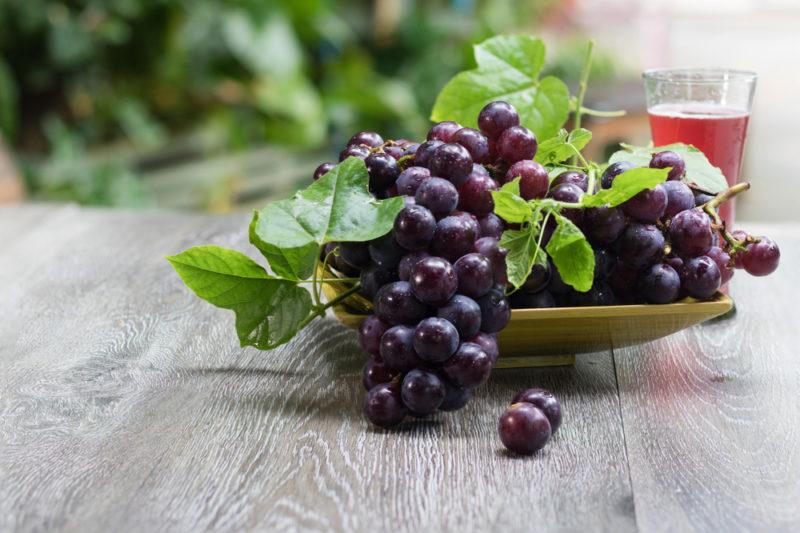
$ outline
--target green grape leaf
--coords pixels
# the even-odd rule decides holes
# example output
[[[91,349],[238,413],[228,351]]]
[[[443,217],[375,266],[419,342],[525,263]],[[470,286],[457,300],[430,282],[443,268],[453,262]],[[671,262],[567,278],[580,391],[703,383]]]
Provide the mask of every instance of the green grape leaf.
[[[563,281],[580,292],[585,292],[591,289],[593,282],[595,262],[594,254],[591,246],[579,228],[567,218],[559,214],[554,214],[557,224],[556,228],[547,244],[546,249]]]
[[[556,165],[572,157],[575,153],[570,145],[579,151],[583,149],[591,139],[592,135],[590,131],[582,128],[568,132],[564,129],[561,129],[556,136],[550,138],[540,143],[535,158],[536,161],[544,165]]]
[[[656,169],[641,167],[636,167],[619,174],[614,180],[610,189],[603,189],[592,195],[585,195],[581,197],[581,203],[583,207],[599,207],[604,206],[613,207],[623,203],[643,190],[652,188],[666,180],[670,169]]]
[[[510,223],[522,223],[530,219],[532,215],[532,208],[526,201],[519,196],[507,190],[502,190],[498,191],[492,191],[492,195],[494,202],[494,212],[500,217]]]
[[[515,195],[520,196],[520,177],[518,176],[501,186],[500,191],[507,192]]]
[[[485,105],[496,100],[504,100],[515,106],[520,116],[521,124],[532,130],[538,138],[545,139],[552,137],[567,120],[569,112],[569,92],[567,87],[560,79],[550,76],[538,79],[544,63],[545,49],[544,41],[523,35],[506,35],[491,38],[475,46],[474,53],[478,67],[472,70],[462,71],[449,81],[438,95],[431,114],[432,121],[453,120],[470,127],[477,127],[477,116]]]
[[[250,240],[265,256],[276,273],[291,279],[305,279],[311,274],[319,246],[329,242],[359,242],[371,240],[386,234],[391,230],[396,216],[405,204],[401,196],[377,201],[368,191],[369,176],[363,160],[351,157],[335,167],[307,188],[296,193],[293,198],[272,203],[256,213],[251,223]]]
[[[280,277],[292,280],[306,280],[313,274],[314,265],[320,252],[320,245],[311,239],[309,235],[287,211],[289,201],[284,200],[270,204],[264,209],[270,211],[271,220],[275,223],[280,220],[284,223],[280,226],[285,230],[284,239],[284,246],[280,247],[261,238],[258,230],[261,212],[255,210],[249,229],[250,242],[262,253],[269,263],[274,273]],[[286,245],[292,242],[298,242],[297,246]]]
[[[508,250],[506,261],[507,274],[509,282],[517,289],[525,282],[534,264],[546,261],[546,255],[543,249],[538,247],[538,240],[541,229],[541,211],[535,210],[532,215],[531,223],[526,224],[519,229],[510,229],[503,232],[499,243],[500,247]]]
[[[622,143],[623,149],[616,152],[611,156],[609,163],[614,163],[620,161],[626,161],[638,166],[648,167],[652,154],[666,150],[674,151],[682,157],[686,166],[686,173],[682,181],[696,188],[711,194],[716,194],[728,188],[728,184],[721,170],[710,163],[704,153],[691,145],[678,143],[657,147],[642,147],[629,145]]]
[[[167,258],[187,286],[199,297],[218,307],[233,310],[236,316],[236,328],[241,346],[252,346],[264,350],[275,348],[291,339],[308,316],[312,306],[310,294],[293,281],[271,277],[261,266],[247,256],[237,251],[213,246],[197,246]]]

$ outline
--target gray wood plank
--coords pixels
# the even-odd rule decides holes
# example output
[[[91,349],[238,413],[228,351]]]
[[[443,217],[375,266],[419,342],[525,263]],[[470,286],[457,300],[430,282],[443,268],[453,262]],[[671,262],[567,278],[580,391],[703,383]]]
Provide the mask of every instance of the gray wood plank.
[[[800,257],[797,226],[770,226],[759,229],[779,242],[782,251],[781,268],[769,278],[755,278],[740,272],[732,280],[732,294],[738,306],[734,317],[701,325],[645,346],[614,350],[638,525],[645,531],[800,531],[800,366],[797,310],[799,291],[796,270]]]
[[[246,250],[246,219],[71,209],[53,220],[44,220],[11,241],[0,258],[0,471],[0,530],[124,531],[255,530],[465,530],[634,530],[635,524],[613,364],[610,352],[583,357],[575,368],[498,371],[465,411],[411,424],[397,432],[373,431],[361,416],[360,368],[364,360],[353,334],[330,319],[320,320],[289,344],[269,353],[239,348],[232,330],[232,315],[201,302],[185,289],[162,257],[191,245],[210,242]],[[516,391],[535,384],[549,387],[561,397],[566,417],[561,431],[540,455],[525,460],[506,456],[496,435],[497,416]],[[0,228],[10,215],[0,209]]]

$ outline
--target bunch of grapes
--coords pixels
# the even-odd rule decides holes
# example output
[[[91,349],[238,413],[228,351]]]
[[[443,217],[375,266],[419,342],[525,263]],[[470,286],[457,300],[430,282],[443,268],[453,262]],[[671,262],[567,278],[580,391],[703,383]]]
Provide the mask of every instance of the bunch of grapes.
[[[765,275],[776,269],[780,251],[768,238],[728,234],[700,206],[714,199],[693,190],[681,180],[686,165],[673,151],[654,154],[650,167],[671,168],[667,182],[642,192],[619,207],[583,209],[565,208],[560,212],[584,231],[595,252],[595,281],[590,291],[581,293],[564,283],[552,263],[536,264],[523,286],[507,300],[506,250],[500,247],[500,237],[508,225],[494,213],[492,191],[519,177],[520,195],[527,200],[546,198],[569,203],[577,202],[592,186],[586,172],[566,170],[551,181],[546,168],[534,160],[538,145],[535,135],[520,124],[518,112],[507,102],[497,101],[484,106],[477,119],[479,131],[447,120],[433,125],[425,142],[384,140],[378,133],[365,131],[354,135],[340,154],[340,161],[352,156],[365,160],[371,191],[376,198],[403,196],[405,203],[390,233],[369,243],[331,243],[322,251],[333,269],[350,277],[360,276],[360,293],[373,302],[374,313],[364,320],[359,331],[359,343],[371,356],[363,370],[363,384],[368,392],[363,412],[374,425],[389,427],[400,423],[408,415],[419,417],[465,407],[474,389],[486,381],[498,357],[497,333],[509,322],[511,309],[645,302],[668,303],[683,297],[708,298],[733,276],[733,268],[743,268],[754,275]],[[617,176],[633,166],[622,162],[609,165],[596,187],[609,188]],[[328,172],[335,164],[323,163],[314,172],[314,180]],[[542,229],[544,246],[555,228],[552,222]]]
[[[588,292],[579,292],[564,283],[551,263],[536,265],[521,289],[510,297],[512,308],[532,308],[566,306],[593,306],[636,303],[667,304],[686,297],[708,299],[730,280],[738,267],[753,275],[763,276],[773,272],[778,266],[780,255],[779,247],[767,237],[755,237],[743,232],[728,233],[714,210],[716,198],[690,188],[683,180],[686,164],[676,152],[662,151],[652,155],[649,166],[653,168],[670,168],[667,181],[641,192],[618,207],[604,207],[585,209],[565,209],[563,214],[578,226],[591,243],[595,257],[594,283]],[[565,171],[554,178],[546,193],[547,197],[566,202],[577,202],[588,192],[589,182],[587,175],[579,171]],[[629,162],[618,162],[608,166],[596,188],[610,188],[616,177],[634,167]],[[553,228],[544,227],[544,243]],[[534,198],[521,188],[522,195],[527,199]]]
[[[474,389],[486,381],[498,357],[496,333],[506,326],[511,314],[506,295],[505,252],[498,245],[506,224],[493,213],[492,191],[498,190],[497,172],[502,168],[530,166],[538,145],[534,133],[520,125],[518,112],[504,101],[487,104],[478,117],[480,131],[451,122],[440,122],[431,128],[424,143],[418,144],[403,140],[385,142],[376,132],[361,132],[353,136],[339,158],[362,157],[369,172],[371,192],[378,198],[403,195],[406,205],[397,215],[392,233],[369,243],[341,243],[327,248],[326,253],[338,246],[338,254],[332,257],[332,267],[346,275],[360,275],[362,294],[373,301],[374,314],[365,319],[359,330],[360,345],[372,355],[364,368],[363,383],[368,392],[364,410],[369,421],[384,428],[400,423],[406,415],[421,416],[463,408],[469,400]],[[331,169],[334,164],[324,163],[315,171],[315,180]],[[547,172],[539,176],[546,189]]]

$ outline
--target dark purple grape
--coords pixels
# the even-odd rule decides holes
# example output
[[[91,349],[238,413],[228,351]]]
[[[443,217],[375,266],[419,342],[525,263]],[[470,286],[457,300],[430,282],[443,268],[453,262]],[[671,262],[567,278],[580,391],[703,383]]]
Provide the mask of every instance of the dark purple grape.
[[[549,268],[551,273],[549,282],[547,288],[553,295],[564,295],[569,293],[572,291],[572,287],[566,284],[563,280],[558,270],[551,261],[548,261]]]
[[[403,325],[398,325],[388,329],[381,338],[380,343],[380,349],[379,353],[381,358],[388,369],[396,373],[404,373],[423,364],[423,362],[417,354],[413,346],[414,328]]]
[[[404,147],[404,151],[403,156],[406,156],[415,155],[417,151],[421,145],[420,143],[411,143],[407,145],[402,146]]]
[[[431,156],[438,147],[444,144],[443,141],[435,140],[425,142],[420,145],[415,153],[414,164],[417,166],[427,167]]]
[[[391,232],[383,236],[370,242],[368,248],[370,256],[373,262],[382,267],[387,268],[396,268],[400,260],[406,251],[397,241],[392,231]]]
[[[685,175],[685,162],[678,154],[672,151],[664,151],[653,154],[649,166],[652,168],[671,168],[668,174],[667,180],[679,180]]]
[[[478,253],[468,253],[459,258],[454,264],[454,268],[458,281],[458,291],[463,294],[472,298],[479,298],[487,293],[494,284],[494,273],[491,260],[487,257]]]
[[[704,254],[712,247],[712,231],[710,218],[700,209],[695,208],[677,213],[672,219],[669,228],[669,235],[673,250],[680,255],[690,257]]]
[[[445,304],[456,292],[459,282],[454,268],[449,262],[441,257],[428,257],[420,260],[411,268],[409,282],[412,291],[417,298],[424,303],[437,306]]]
[[[529,403],[522,402],[513,404],[500,416],[498,429],[500,438],[504,446],[511,452],[522,455],[530,455],[544,447],[550,438],[552,431],[549,420],[542,410]]]
[[[460,294],[456,294],[443,306],[438,309],[438,317],[449,321],[455,326],[460,338],[470,338],[474,336],[479,332],[481,324],[481,310],[477,303],[472,299],[466,296]]]
[[[731,259],[728,253],[718,246],[712,246],[705,255],[706,255],[716,262],[721,274],[721,284],[724,285],[733,277],[734,271],[732,267]]]
[[[550,276],[550,270],[549,263],[542,264],[538,263],[533,265],[530,273],[521,287],[520,290],[524,292],[533,293],[544,289],[549,282]]]
[[[508,301],[505,296],[503,286],[496,286],[482,297],[476,300],[480,307],[482,315],[481,324],[481,331],[489,333],[495,333],[503,329],[507,324],[510,319],[511,310]]]
[[[626,227],[626,220],[624,215],[621,210],[615,207],[599,207],[584,210],[583,225],[584,231],[589,238],[594,242],[601,244],[610,244],[617,240]]]
[[[679,296],[681,284],[679,275],[670,265],[659,263],[650,267],[642,273],[639,279],[638,286],[639,291],[648,303],[659,304],[665,304],[674,302]]]
[[[546,193],[549,186],[549,177],[546,169],[540,163],[530,160],[523,160],[515,163],[509,167],[504,176],[503,183],[507,183],[512,181],[518,177],[520,178],[520,193],[525,199],[543,198]],[[523,187],[525,191],[523,194]]]
[[[588,192],[588,176],[582,172],[569,170],[561,173],[554,179],[550,185],[551,190],[552,189],[566,183],[575,185],[585,192]]]
[[[546,197],[562,202],[573,203],[580,202],[581,196],[585,193],[577,185],[566,183],[549,190]],[[578,226],[582,225],[584,209],[575,208],[566,208],[561,210],[562,215],[570,220]]]
[[[362,295],[371,300],[375,297],[379,289],[383,286],[393,282],[398,281],[398,272],[394,269],[381,267],[377,265],[373,265],[363,270],[360,277],[361,291]]]
[[[348,147],[353,146],[364,145],[370,148],[378,147],[384,143],[383,138],[378,133],[369,131],[362,131],[357,133],[351,137],[347,144]]]
[[[474,250],[478,253],[488,257],[492,263],[495,283],[504,285],[508,282],[506,268],[506,257],[508,252],[506,249],[499,247],[499,239],[492,237],[482,237],[475,241]]]
[[[670,219],[680,212],[693,208],[695,205],[695,199],[691,190],[686,184],[681,181],[666,181],[660,185],[667,192],[667,205],[663,216]]]
[[[602,248],[594,248],[595,263],[594,280],[600,280],[607,279],[613,269],[615,262],[615,258],[609,250]]]
[[[664,261],[670,266],[677,272],[680,272],[683,266],[683,259],[678,256],[671,256]]]
[[[518,126],[520,122],[519,116],[515,108],[510,104],[504,101],[493,101],[483,107],[478,116],[478,124],[481,132],[490,139],[497,139],[507,129],[513,126]]]
[[[471,224],[464,217],[456,216],[449,216],[439,220],[431,245],[431,249],[434,254],[443,257],[451,262],[472,251],[477,235],[477,228]]]
[[[410,277],[412,268],[419,261],[424,258],[431,257],[430,254],[425,251],[416,251],[405,255],[401,260],[398,269],[399,280],[407,281]]]
[[[533,159],[537,151],[538,143],[534,134],[527,128],[520,126],[512,126],[503,131],[497,141],[497,150],[500,157],[508,164],[513,164],[519,161],[527,159]]]
[[[494,203],[492,195],[492,191],[498,190],[498,184],[490,177],[479,174],[472,173],[462,185],[458,188],[459,200],[458,208],[479,217],[491,213],[494,208]]]
[[[366,397],[364,408],[364,413],[367,419],[373,424],[380,427],[386,428],[394,426],[401,423],[408,411],[401,398],[400,388],[392,384],[379,384],[370,390]]]
[[[479,219],[479,238],[484,237],[492,237],[499,240],[505,228],[505,224],[501,218],[493,213],[488,213],[488,214]]]
[[[339,256],[344,262],[352,267],[359,269],[365,268],[369,265],[371,260],[367,243],[361,242],[344,242],[339,245]]]
[[[394,375],[388,368],[382,360],[371,357],[364,366],[362,372],[362,383],[366,390],[368,391],[380,384],[388,383],[393,379]]]
[[[430,178],[430,171],[426,168],[417,166],[413,166],[407,168],[401,172],[396,182],[397,189],[399,194],[414,196],[418,188],[422,182]]]
[[[380,340],[384,333],[389,329],[389,325],[384,322],[374,315],[368,315],[362,322],[359,328],[359,344],[364,350],[373,355],[378,355],[380,352]]]
[[[617,262],[614,266],[608,278],[609,284],[616,295],[624,301],[629,302],[637,300],[637,292],[636,290],[639,271],[635,268],[621,262]]]
[[[418,369],[413,369],[404,378],[402,384],[402,401],[412,412],[423,416],[433,413],[443,402],[446,393],[443,381],[434,373]]]
[[[512,401],[512,404],[523,402],[531,404],[540,409],[545,415],[550,423],[551,429],[551,434],[554,434],[561,425],[562,417],[562,412],[560,403],[550,391],[542,388],[531,388],[517,394]]]
[[[740,230],[735,230],[730,234],[734,239],[746,246],[748,243],[753,242],[753,238],[746,231]],[[743,253],[735,253],[735,254],[731,256],[732,264],[735,269],[743,269],[742,259]]]
[[[493,360],[478,344],[463,342],[452,356],[443,363],[442,371],[449,381],[462,388],[471,389],[483,384],[488,378],[493,366]]]
[[[483,175],[488,177],[492,177],[491,176],[488,170],[482,165],[477,163],[473,163],[472,171],[471,173]]]
[[[573,291],[569,293],[568,300],[570,305],[576,307],[601,306],[615,305],[618,303],[616,295],[611,288],[609,284],[601,280],[595,282],[591,288],[585,292]]]
[[[417,204],[426,207],[437,217],[445,216],[451,213],[458,205],[459,197],[456,187],[451,183],[443,178],[435,177],[431,177],[420,184],[416,192],[415,199]]]
[[[479,345],[484,352],[489,356],[492,361],[492,365],[495,364],[499,356],[499,351],[496,334],[490,333],[480,332],[465,342],[473,343]]]
[[[698,207],[714,199],[716,196],[700,191],[693,191],[695,202],[695,206]]]
[[[405,150],[401,146],[393,145],[388,145],[383,148],[383,152],[392,157],[393,159],[398,160],[404,156]]]
[[[362,145],[356,146],[349,146],[340,152],[339,157],[339,163],[345,160],[349,157],[356,157],[360,159],[366,159],[371,153],[369,148]]]
[[[685,260],[680,275],[682,288],[691,296],[698,299],[706,299],[714,295],[721,285],[721,273],[715,261],[707,256],[702,255],[698,257],[693,257]]]
[[[461,145],[452,143],[448,143],[437,147],[432,154],[428,162],[428,166],[432,175],[442,177],[446,179],[458,187],[466,180],[472,169],[473,161],[468,151]]]
[[[667,206],[667,192],[660,183],[653,188],[644,190],[640,192],[622,204],[622,211],[630,217],[643,222],[655,222],[664,215],[665,210]]]
[[[771,239],[762,236],[757,238],[759,241],[748,244],[741,258],[741,262],[745,270],[750,274],[754,276],[765,276],[775,271],[779,265],[780,257],[780,251],[778,246]]]
[[[455,142],[451,140],[456,132],[463,128],[462,126],[453,121],[444,121],[433,125],[428,132],[427,137],[427,141],[438,140],[446,143]]]
[[[395,218],[394,227],[394,235],[399,245],[408,250],[415,251],[425,249],[432,239],[436,228],[436,220],[431,211],[424,207],[419,205],[413,205],[402,209]]]
[[[626,161],[618,161],[620,162],[613,163],[608,166],[602,175],[601,180],[601,186],[603,189],[607,189],[611,188],[614,180],[617,176],[634,167],[634,165]]]
[[[509,298],[509,303],[512,309],[523,309],[546,308],[556,307],[556,301],[552,294],[547,290],[542,290],[534,293],[524,292],[519,291],[513,294]]]
[[[313,180],[316,181],[335,167],[335,163],[326,162],[319,165],[315,170],[313,174]]]
[[[400,173],[400,168],[397,162],[394,158],[387,154],[379,152],[369,155],[365,161],[369,176],[370,190],[375,191],[385,191],[394,185]]]
[[[479,221],[477,217],[471,213],[463,211],[457,210],[452,212],[450,216],[459,218],[465,222],[469,226],[470,230],[477,236],[480,230]]]
[[[489,154],[488,140],[483,134],[476,130],[471,128],[462,128],[456,131],[448,142],[456,143],[467,149],[471,156],[473,161],[477,163],[481,163],[486,162]]]
[[[414,330],[413,345],[416,352],[420,358],[430,363],[440,363],[451,357],[458,347],[460,339],[457,329],[449,320],[437,317],[432,317],[421,320]]]
[[[626,229],[621,236],[619,242],[619,258],[628,265],[636,269],[640,269],[652,265],[663,257],[665,240],[663,234],[655,225],[632,223]]]
[[[374,300],[375,314],[385,322],[392,325],[405,324],[409,325],[414,324],[429,314],[429,309],[413,295],[409,282],[398,281],[384,286],[379,289]]]
[[[471,390],[458,387],[450,383],[446,380],[443,380],[446,390],[444,399],[442,403],[439,407],[439,411],[453,411],[458,410],[466,406],[472,396]]]

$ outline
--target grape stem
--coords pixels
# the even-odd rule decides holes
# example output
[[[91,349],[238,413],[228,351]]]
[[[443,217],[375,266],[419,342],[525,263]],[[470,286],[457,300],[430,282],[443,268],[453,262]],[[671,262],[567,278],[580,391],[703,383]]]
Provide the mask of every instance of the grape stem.
[[[318,303],[311,308],[311,312],[309,314],[297,327],[297,331],[301,330],[313,320],[318,317],[324,316],[327,309],[336,305],[358,291],[361,287],[359,282],[352,287],[329,301],[325,303]]]
[[[726,225],[717,212],[716,208],[723,203],[732,199],[739,194],[750,189],[750,182],[743,182],[733,186],[718,194],[711,200],[706,203],[702,206],[703,211],[711,217],[715,226],[719,231],[728,244],[732,246],[734,250],[741,250],[744,243],[737,240],[727,231]]]

